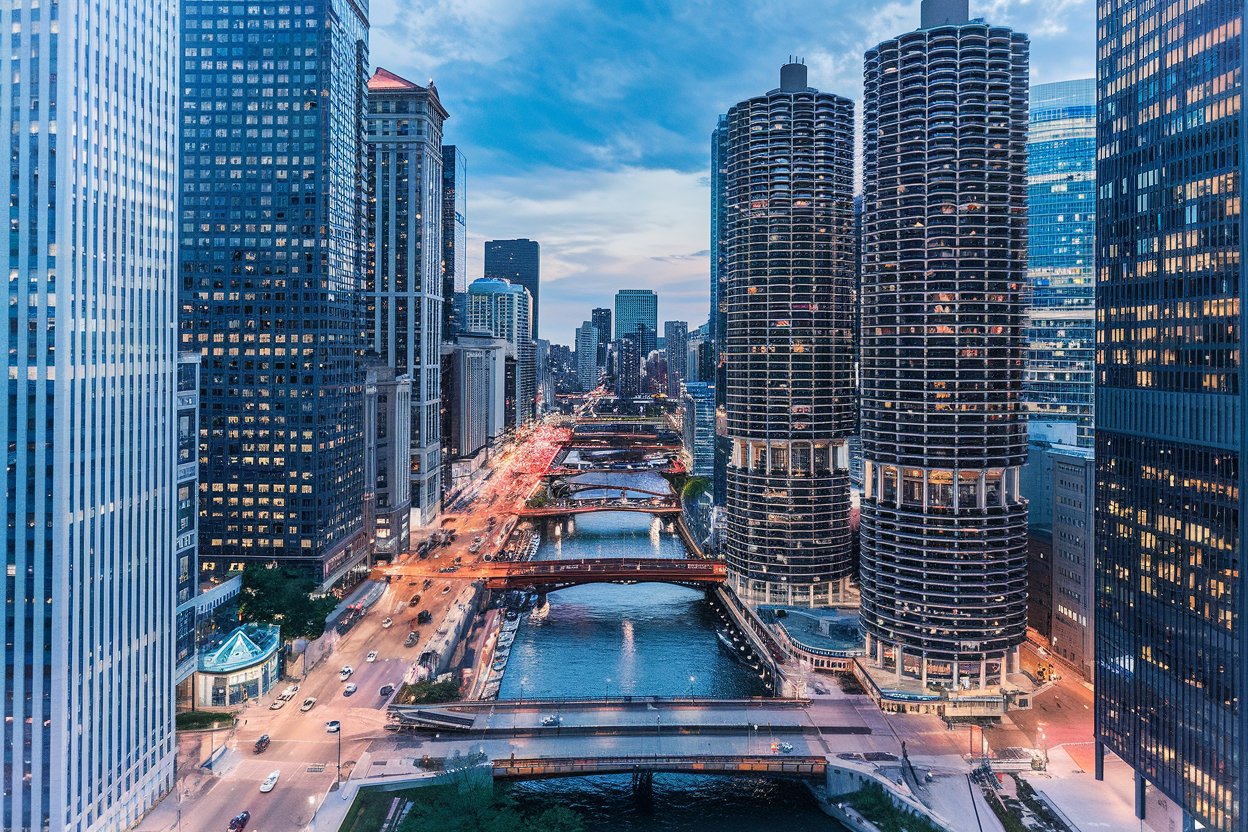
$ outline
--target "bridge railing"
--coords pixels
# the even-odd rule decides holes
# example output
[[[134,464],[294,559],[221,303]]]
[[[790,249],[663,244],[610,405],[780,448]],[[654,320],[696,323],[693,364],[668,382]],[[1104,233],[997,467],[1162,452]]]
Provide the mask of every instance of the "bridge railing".
[[[826,774],[827,762],[823,757],[760,756],[714,756],[638,755],[630,756],[587,758],[583,757],[547,758],[502,758],[493,760],[493,777],[498,778],[513,778],[571,776],[636,771],[715,774],[760,773],[822,777]]]

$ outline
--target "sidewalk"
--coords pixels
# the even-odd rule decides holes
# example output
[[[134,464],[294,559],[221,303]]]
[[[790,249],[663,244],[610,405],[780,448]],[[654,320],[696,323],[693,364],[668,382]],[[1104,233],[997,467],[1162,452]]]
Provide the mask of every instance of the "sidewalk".
[[[1075,826],[1077,832],[1130,832],[1141,829],[1141,822],[1135,817],[1133,773],[1127,765],[1113,755],[1107,755],[1105,763],[1105,781],[1096,781],[1091,770],[1085,770],[1062,748],[1050,749],[1048,771],[1044,773],[1025,773],[1020,776],[1040,793],[1046,796]]]

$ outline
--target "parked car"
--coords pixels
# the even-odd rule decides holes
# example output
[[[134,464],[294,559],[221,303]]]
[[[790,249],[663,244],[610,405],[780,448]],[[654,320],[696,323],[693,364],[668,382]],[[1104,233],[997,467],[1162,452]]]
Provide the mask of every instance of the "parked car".
[[[301,712],[305,712],[309,711],[313,708],[317,701],[315,697],[307,697],[303,702],[300,708]]]
[[[351,696],[358,690],[358,686],[354,683],[350,683],[345,686],[343,691],[343,695],[347,697]]]
[[[771,743],[771,749],[773,753],[786,754],[793,752],[793,745],[787,742],[776,741]]]
[[[414,594],[409,601],[409,607],[415,607],[419,605],[421,600],[421,594]]]
[[[386,617],[381,623],[381,627],[384,629],[388,629],[392,627],[394,622],[392,617]]]
[[[416,631],[410,631],[403,645],[409,648],[415,645],[419,638],[419,633]]]
[[[286,704],[286,700],[279,698],[273,701],[269,707],[270,710],[280,710]]]
[[[354,671],[350,665],[345,665],[340,671],[339,677],[341,681],[345,681],[350,678]]]
[[[231,819],[227,828],[227,832],[240,832],[245,829],[251,817],[249,811],[244,811]]]
[[[298,684],[291,684],[286,687],[278,697],[284,701],[288,701],[294,698],[299,689]]]
[[[450,592],[451,588],[452,587],[448,584],[443,587],[440,593],[444,595]]]
[[[366,663],[372,663],[376,661],[378,657],[378,652],[375,650],[369,652],[366,656]]]
[[[268,793],[274,790],[280,776],[280,770],[275,770],[270,773],[262,783],[260,787],[260,793]]]
[[[339,720],[327,721],[325,725],[327,733],[338,733],[341,729],[341,724]]]
[[[262,734],[256,741],[253,749],[255,754],[259,754],[265,751],[269,746],[271,741],[268,734]]]
[[[422,589],[427,590],[432,586],[432,579],[427,579],[423,580]]]
[[[379,695],[382,697],[387,697],[393,694],[395,690],[395,685],[391,684],[384,684],[379,690]]]

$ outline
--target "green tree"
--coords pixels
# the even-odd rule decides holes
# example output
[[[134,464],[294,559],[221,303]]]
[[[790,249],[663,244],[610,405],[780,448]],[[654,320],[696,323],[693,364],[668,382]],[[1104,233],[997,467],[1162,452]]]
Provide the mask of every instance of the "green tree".
[[[246,622],[279,624],[285,639],[305,638],[314,639],[321,635],[325,628],[325,619],[339,603],[333,596],[320,594],[317,582],[307,571],[270,564],[248,564],[243,571],[243,585],[240,597],[240,618]]]
[[[686,503],[693,503],[700,497],[710,489],[710,482],[706,477],[691,476],[685,482],[681,490],[681,494],[682,500]]]

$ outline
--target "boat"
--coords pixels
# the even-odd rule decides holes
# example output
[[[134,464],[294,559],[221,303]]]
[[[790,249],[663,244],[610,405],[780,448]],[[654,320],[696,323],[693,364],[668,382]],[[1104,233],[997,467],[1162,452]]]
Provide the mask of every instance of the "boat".
[[[536,606],[530,615],[530,622],[538,622],[543,620],[549,615],[550,607],[549,601],[545,600],[540,606]]]
[[[722,648],[725,649],[734,660],[740,662],[742,659],[736,646],[729,637],[725,634],[723,630],[717,629],[716,636]]]
[[[494,661],[491,669],[499,673],[505,669],[507,663],[506,659],[498,659]]]

